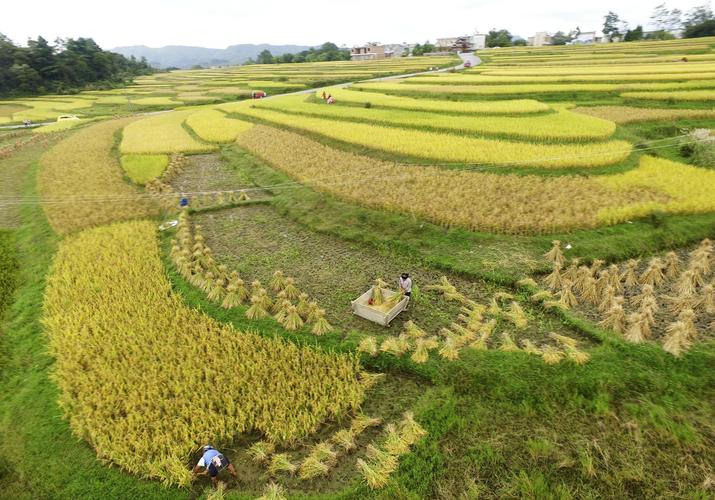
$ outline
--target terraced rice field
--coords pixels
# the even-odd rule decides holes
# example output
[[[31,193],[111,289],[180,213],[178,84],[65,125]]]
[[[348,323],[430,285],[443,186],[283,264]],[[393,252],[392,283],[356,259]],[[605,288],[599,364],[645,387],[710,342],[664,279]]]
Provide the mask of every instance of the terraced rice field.
[[[374,82],[370,78],[456,64],[452,57],[386,59],[381,61],[264,65],[156,73],[125,88],[0,102],[0,123],[55,119],[59,114],[76,113],[84,118],[0,135],[0,172],[16,177],[0,182],[0,291],[7,298],[0,340],[0,490],[9,497],[261,498],[710,498],[713,489],[715,317],[715,179],[714,38],[688,40],[480,51],[484,63],[474,68]],[[372,304],[389,311],[399,276],[407,271],[415,281],[408,307],[386,328],[352,313],[351,301],[370,289]],[[221,473],[219,490],[191,471],[204,444],[213,443],[237,465],[238,479]],[[253,90],[269,91],[270,99],[248,100]]]
[[[373,78],[388,75],[421,71],[433,66],[442,67],[457,63],[458,59],[453,57],[417,58],[376,61],[364,63],[346,61],[317,63],[306,63],[298,65],[273,65],[269,68],[255,65],[206,70],[175,71],[139,78],[130,87],[100,91],[88,91],[75,96],[49,96],[0,102],[0,124],[12,124],[30,120],[35,122],[52,121],[62,114],[72,113],[84,117],[115,115],[121,113],[173,108],[183,105],[223,102],[250,98],[253,91],[264,91],[270,94],[309,88],[322,84]]]

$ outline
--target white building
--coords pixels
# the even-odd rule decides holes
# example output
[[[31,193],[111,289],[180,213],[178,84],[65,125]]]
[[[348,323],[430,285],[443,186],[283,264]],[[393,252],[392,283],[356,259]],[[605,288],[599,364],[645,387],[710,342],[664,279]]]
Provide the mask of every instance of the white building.
[[[534,47],[540,47],[550,45],[552,40],[551,35],[544,31],[545,32],[536,32],[534,36],[528,37],[527,44]]]
[[[582,32],[577,35],[571,42],[573,44],[593,44],[607,42],[607,40],[601,35],[594,31],[588,32]]]
[[[470,45],[469,50],[480,50],[486,48],[486,34],[482,34],[475,32],[473,35],[465,35]],[[437,38],[436,45],[437,49],[446,50],[452,50],[459,37],[446,37],[444,38]]]
[[[471,46],[472,50],[482,50],[486,48],[486,40],[487,34],[474,33],[473,35],[470,35],[469,39]]]
[[[444,38],[437,38],[436,43],[436,47],[439,49],[451,49],[457,40],[457,37],[448,37]]]

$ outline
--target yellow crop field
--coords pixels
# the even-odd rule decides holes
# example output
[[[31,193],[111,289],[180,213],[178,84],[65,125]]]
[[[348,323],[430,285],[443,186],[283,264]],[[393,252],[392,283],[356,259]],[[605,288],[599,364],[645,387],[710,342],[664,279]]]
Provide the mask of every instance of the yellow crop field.
[[[634,188],[655,189],[667,195],[667,198],[661,201],[644,201],[617,208],[606,208],[599,211],[598,218],[605,223],[610,223],[644,216],[655,211],[661,211],[671,213],[701,213],[715,211],[715,171],[683,164],[659,158],[646,156],[641,159],[639,168],[622,174],[598,178],[600,184],[612,190],[626,190]]]
[[[385,94],[374,92],[362,92],[331,87],[317,92],[316,96],[320,97],[323,91],[335,97],[338,103],[364,104],[368,103],[372,106],[379,107],[458,114],[514,115],[546,112],[551,109],[547,104],[531,99],[526,99],[491,101],[476,101],[460,102],[440,100],[420,99]]]
[[[274,442],[286,443],[313,433],[321,423],[357,409],[365,395],[356,356],[328,354],[254,334],[236,331],[183,304],[181,297],[172,291],[162,264],[153,222],[124,223],[88,230],[61,242],[46,288],[43,321],[49,340],[49,350],[55,359],[54,376],[60,390],[59,402],[76,436],[87,441],[101,458],[143,477],[158,478],[169,484],[189,485],[192,476],[184,461],[199,444],[230,441],[245,432],[258,431]]]
[[[117,96],[109,95],[107,96],[102,96],[97,98],[95,102],[97,104],[128,104],[129,100],[124,96],[123,96],[115,95]]]
[[[497,135],[520,139],[533,140],[589,141],[606,139],[614,134],[616,126],[613,122],[574,113],[563,108],[558,108],[552,113],[533,116],[486,116],[479,119],[465,115],[457,116],[439,113],[404,110],[369,109],[352,106],[340,106],[330,105],[320,102],[316,104],[305,102],[305,95],[283,97],[256,103],[256,107],[330,119],[340,119],[384,125],[426,128],[470,135],[475,134]]]
[[[139,192],[123,180],[122,171],[118,161],[113,154],[114,134],[134,119],[121,119],[98,123],[83,129],[63,140],[43,155],[40,162],[41,169],[38,178],[38,186],[44,211],[54,230],[61,234],[65,234],[89,227],[118,221],[151,216],[159,211],[150,201],[138,199]]]
[[[254,80],[250,80],[246,82],[246,83],[249,88],[259,90],[264,88],[268,89],[277,88],[303,88],[305,85],[301,83],[294,83],[278,81]]]
[[[644,108],[624,106],[586,106],[573,108],[572,107],[571,111],[609,120],[619,124],[623,124],[647,121],[669,121],[689,118],[693,119],[704,118],[715,118],[715,109],[670,109]]]
[[[504,76],[536,76],[559,75],[614,75],[618,76],[625,75],[648,75],[656,72],[660,74],[675,74],[715,72],[715,63],[664,63],[655,65],[649,64],[620,65],[616,67],[609,65],[602,66],[594,65],[571,65],[567,68],[543,66],[536,68],[509,68],[487,69],[484,73],[489,75]]]
[[[622,161],[629,156],[632,146],[624,141],[612,141],[575,145],[543,144],[463,137],[440,133],[401,129],[372,125],[290,115],[265,109],[242,107],[239,113],[279,125],[283,125],[369,148],[439,162],[475,163],[499,165],[513,165],[527,168],[532,167],[566,168],[573,167],[594,167],[610,165]]]
[[[141,98],[132,98],[131,103],[136,105],[153,106],[170,106],[181,105],[181,102],[177,101],[170,97],[145,97]]]
[[[534,83],[581,83],[606,82],[610,83],[625,82],[647,82],[691,80],[715,80],[715,72],[689,73],[659,73],[655,72],[647,74],[626,74],[622,75],[604,74],[598,74],[582,75],[584,74],[542,76],[538,75],[520,76],[506,75],[502,76],[487,74],[466,74],[454,75],[446,73],[432,76],[418,76],[407,79],[405,83],[475,85],[486,84]]]
[[[715,191],[708,184],[710,172],[680,164],[651,166],[647,159],[623,181],[619,176],[592,177],[576,176],[551,177],[491,174],[426,167],[399,165],[337,150],[297,134],[263,126],[258,126],[240,137],[239,144],[297,180],[313,188],[358,204],[419,216],[445,226],[456,226],[468,229],[520,234],[541,233],[592,227],[624,221],[633,216],[630,210],[621,208],[648,202],[652,210],[667,211],[700,212],[713,204],[704,204],[702,198]],[[674,204],[663,203],[670,199],[677,185],[664,189],[665,182],[684,172],[690,172],[701,196],[700,207],[692,209]],[[647,178],[653,174],[661,179],[650,184]],[[676,196],[682,200],[689,195],[684,193]],[[667,172],[674,167],[672,176]],[[610,219],[606,212],[614,214]]]
[[[369,91],[389,92],[449,94],[480,95],[525,95],[543,93],[576,92],[607,92],[637,90],[671,90],[709,88],[715,87],[715,80],[698,80],[690,82],[644,83],[599,83],[525,84],[480,85],[468,84],[463,85],[411,84],[406,80],[401,83],[382,82],[370,83],[358,83],[352,87]]]
[[[176,111],[150,116],[134,122],[127,126],[124,130],[120,149],[123,154],[165,154],[178,152],[193,153],[207,152],[216,149],[215,145],[205,144],[196,140],[183,128],[182,124],[193,111]]]
[[[203,140],[209,142],[224,143],[233,142],[239,134],[248,130],[254,125],[252,123],[226,117],[225,113],[215,109],[203,109],[188,116],[186,120],[187,125]]]
[[[247,96],[251,95],[252,91],[244,87],[237,87],[224,87],[214,88],[207,90],[206,94],[227,95],[231,95],[236,96],[243,95]]]
[[[650,63],[664,64],[678,62],[682,62],[684,57],[690,62],[715,62],[715,54],[696,54],[676,53],[665,55],[650,55],[637,53],[627,54],[610,53],[599,55],[596,59],[582,55],[570,55],[566,57],[531,57],[511,58],[494,58],[489,61],[489,66],[503,68],[518,66],[523,68],[528,67],[542,66],[546,64],[550,66],[583,65],[597,66],[608,65],[615,67],[622,65]]]
[[[690,90],[686,91],[647,92],[625,92],[621,94],[621,97],[628,99],[638,99],[664,101],[715,101],[715,90]]]

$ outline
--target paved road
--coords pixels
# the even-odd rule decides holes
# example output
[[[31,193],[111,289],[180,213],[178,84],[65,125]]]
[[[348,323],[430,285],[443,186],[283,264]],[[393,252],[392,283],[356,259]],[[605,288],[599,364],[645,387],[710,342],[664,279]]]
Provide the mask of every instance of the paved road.
[[[51,124],[56,122],[47,122],[35,123],[33,122],[30,126],[26,127],[26,126],[22,124],[14,125],[10,125],[0,126],[0,130],[7,129],[14,129],[31,128],[35,128],[41,126]]]

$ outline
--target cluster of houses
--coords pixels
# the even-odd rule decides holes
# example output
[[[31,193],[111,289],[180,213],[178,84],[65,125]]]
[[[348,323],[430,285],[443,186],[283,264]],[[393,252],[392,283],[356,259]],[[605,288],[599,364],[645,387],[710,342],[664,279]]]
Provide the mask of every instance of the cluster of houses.
[[[381,59],[395,57],[401,57],[405,55],[411,54],[416,44],[382,44],[374,42],[370,42],[362,46],[356,46],[351,49],[351,60],[368,60]],[[436,43],[434,52],[427,53],[424,55],[441,55],[445,53],[480,50],[486,48],[486,34],[474,33],[475,34],[456,37],[438,38]]]
[[[373,42],[351,48],[351,60],[372,60],[411,55],[415,44],[383,44]],[[437,38],[434,51],[423,55],[442,55],[454,52],[463,52],[486,49],[486,34],[476,32],[473,34],[454,37]],[[608,43],[609,39],[599,32],[593,31],[578,32],[569,43],[575,45]],[[553,45],[553,34],[545,31],[540,31],[527,38],[527,46],[539,47]],[[671,31],[670,33],[677,38],[682,37],[682,32]]]

